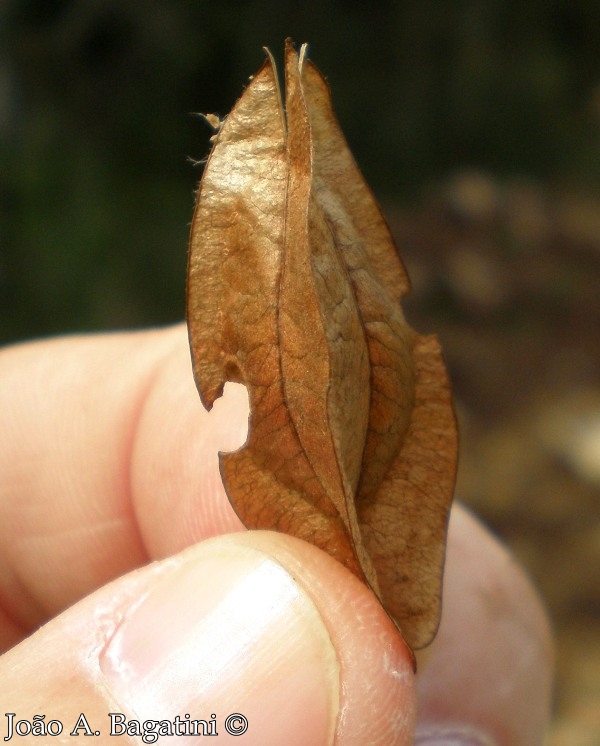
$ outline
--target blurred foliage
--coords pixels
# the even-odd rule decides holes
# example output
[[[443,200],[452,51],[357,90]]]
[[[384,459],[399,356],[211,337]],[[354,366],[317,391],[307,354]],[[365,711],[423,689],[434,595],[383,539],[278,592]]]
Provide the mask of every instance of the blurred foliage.
[[[500,175],[525,174],[542,179],[598,180],[599,171],[600,74],[600,3],[596,0],[401,0],[367,3],[363,0],[241,1],[216,3],[203,0],[4,0],[0,7],[0,341],[55,332],[156,324],[183,317],[187,233],[199,171],[187,159],[202,160],[208,147],[209,129],[189,112],[201,110],[226,114],[263,58],[261,47],[266,44],[280,57],[285,36],[311,43],[312,57],[329,78],[340,120],[363,171],[377,193],[389,200],[415,199],[423,187],[461,166],[477,167]]]

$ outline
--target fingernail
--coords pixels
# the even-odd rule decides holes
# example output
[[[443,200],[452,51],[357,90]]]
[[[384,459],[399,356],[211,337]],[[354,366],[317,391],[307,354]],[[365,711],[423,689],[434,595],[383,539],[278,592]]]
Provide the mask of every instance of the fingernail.
[[[100,667],[115,699],[127,717],[138,720],[179,721],[179,735],[172,742],[186,743],[185,722],[200,721],[198,734],[227,736],[228,728],[246,728],[261,743],[290,743],[302,732],[306,743],[333,743],[338,704],[338,663],[328,632],[313,602],[282,566],[260,552],[230,543],[222,548],[217,540],[208,542],[156,586],[122,621],[101,656]],[[243,717],[227,722],[229,716],[238,714]]]
[[[497,746],[496,741],[485,733],[471,726],[459,724],[433,724],[429,725],[419,725],[416,730],[414,741],[415,746]]]

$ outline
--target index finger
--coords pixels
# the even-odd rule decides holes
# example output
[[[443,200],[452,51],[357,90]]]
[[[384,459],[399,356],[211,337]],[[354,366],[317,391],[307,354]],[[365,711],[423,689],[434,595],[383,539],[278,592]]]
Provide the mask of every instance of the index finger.
[[[61,338],[6,348],[0,355],[0,551],[0,626],[4,647],[95,588],[151,559],[166,556],[208,536],[242,528],[228,503],[218,471],[217,451],[234,449],[244,441],[247,424],[247,404],[244,389],[232,389],[209,415],[202,407],[193,382],[185,326],[161,330]]]

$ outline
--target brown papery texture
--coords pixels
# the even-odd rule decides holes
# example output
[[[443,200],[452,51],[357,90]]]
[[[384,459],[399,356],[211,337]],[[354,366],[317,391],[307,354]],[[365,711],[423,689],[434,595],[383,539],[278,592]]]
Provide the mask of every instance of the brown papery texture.
[[[410,284],[379,208],[354,161],[333,112],[328,87],[316,67],[287,42],[285,60],[285,112],[274,65],[270,55],[219,130],[201,182],[191,232],[188,277],[188,324],[196,382],[204,405],[210,408],[228,380],[246,384],[251,402],[248,442],[238,452],[221,455],[221,469],[228,496],[245,527],[286,531],[327,551],[373,589],[411,647],[420,649],[433,639],[439,620],[446,529],[456,470],[457,438],[450,388],[436,338],[419,336],[407,325],[398,302]]]

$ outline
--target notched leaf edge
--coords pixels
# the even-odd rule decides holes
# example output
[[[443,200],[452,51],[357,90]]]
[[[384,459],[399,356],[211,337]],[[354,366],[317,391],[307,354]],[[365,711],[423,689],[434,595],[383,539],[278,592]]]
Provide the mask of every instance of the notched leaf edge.
[[[425,646],[433,637],[438,625],[446,528],[456,469],[457,435],[450,388],[436,338],[418,336],[406,323],[398,302],[410,285],[381,212],[354,161],[333,113],[327,84],[302,47],[299,57],[288,41],[285,56],[286,90],[285,114],[273,58],[269,56],[219,130],[201,182],[191,232],[188,277],[188,323],[196,382],[204,405],[209,409],[228,379],[246,384],[250,401],[250,429],[245,446],[233,453],[221,454],[220,463],[226,490],[238,515],[248,528],[271,528],[292,534],[324,549],[370,585],[413,649]]]

